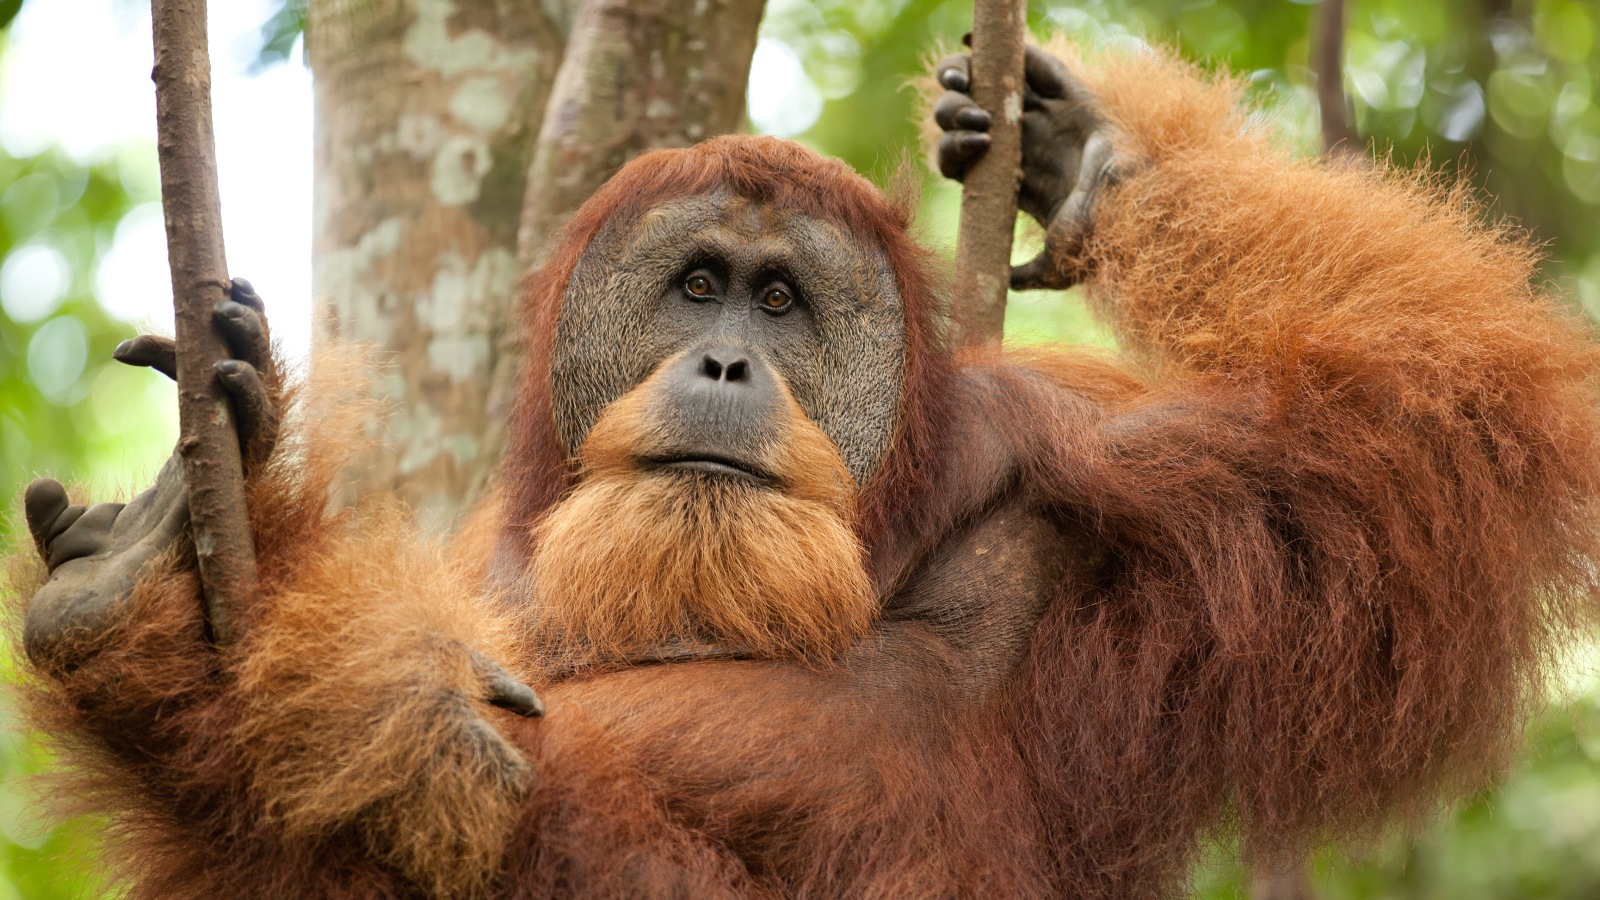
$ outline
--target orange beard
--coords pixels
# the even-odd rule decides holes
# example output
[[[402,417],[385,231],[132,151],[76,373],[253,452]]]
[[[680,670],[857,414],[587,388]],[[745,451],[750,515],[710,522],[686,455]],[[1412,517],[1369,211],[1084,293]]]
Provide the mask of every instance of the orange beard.
[[[580,452],[585,476],[574,492],[539,524],[532,567],[538,608],[535,645],[567,666],[659,656],[732,655],[756,658],[794,658],[825,666],[872,626],[878,606],[863,564],[863,550],[850,524],[856,489],[832,442],[792,403],[780,438],[762,460],[765,471],[784,473],[781,485],[769,487],[700,472],[642,469],[636,462],[652,439],[648,382],[612,405],[600,418]]]

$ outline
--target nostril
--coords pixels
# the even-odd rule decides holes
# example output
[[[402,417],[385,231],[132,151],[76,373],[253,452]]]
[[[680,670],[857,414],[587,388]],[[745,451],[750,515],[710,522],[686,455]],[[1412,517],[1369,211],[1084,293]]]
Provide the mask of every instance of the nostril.
[[[750,384],[758,373],[758,361],[744,347],[724,345],[700,351],[698,361],[692,370],[695,377],[726,384]]]

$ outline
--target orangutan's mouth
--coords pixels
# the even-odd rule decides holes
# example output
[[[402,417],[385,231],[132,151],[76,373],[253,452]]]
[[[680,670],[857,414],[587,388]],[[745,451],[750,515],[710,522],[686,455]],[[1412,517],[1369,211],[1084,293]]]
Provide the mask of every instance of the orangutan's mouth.
[[[760,468],[742,460],[722,455],[696,453],[665,455],[646,458],[642,462],[648,469],[697,472],[722,477],[735,478],[766,486],[775,483],[775,479]]]

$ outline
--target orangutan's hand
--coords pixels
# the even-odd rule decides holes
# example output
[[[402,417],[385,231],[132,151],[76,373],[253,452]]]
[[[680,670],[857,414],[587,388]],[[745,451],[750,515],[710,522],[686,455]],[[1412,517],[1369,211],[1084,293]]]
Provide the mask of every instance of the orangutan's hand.
[[[1074,276],[1056,262],[1078,253],[1091,231],[1094,202],[1103,188],[1115,181],[1118,161],[1108,128],[1091,95],[1063,64],[1036,47],[1026,47],[1024,103],[1022,122],[1022,178],[1018,206],[1046,227],[1045,249],[1037,258],[1012,269],[1011,282],[1015,289],[1064,288],[1073,284]],[[970,56],[958,55],[945,58],[936,68],[937,79],[946,92],[934,107],[934,118],[944,133],[938,145],[938,162],[942,175],[960,181],[970,166],[988,150],[990,115],[971,99]]]
[[[48,568],[49,578],[29,603],[24,622],[24,647],[33,663],[49,670],[69,669],[95,650],[96,640],[115,620],[119,604],[128,596],[143,567],[175,547],[183,538],[189,516],[180,457],[175,452],[161,469],[154,485],[127,503],[102,503],[91,506],[71,503],[63,486],[53,479],[37,479],[25,493],[25,516],[37,550]],[[277,385],[262,302],[248,283],[236,278],[227,299],[216,310],[216,321],[229,342],[233,357],[215,363],[218,379],[231,395],[247,471],[259,467],[271,454],[277,432]],[[113,356],[128,365],[147,366],[175,378],[175,348],[171,339],[147,335],[122,343]]]

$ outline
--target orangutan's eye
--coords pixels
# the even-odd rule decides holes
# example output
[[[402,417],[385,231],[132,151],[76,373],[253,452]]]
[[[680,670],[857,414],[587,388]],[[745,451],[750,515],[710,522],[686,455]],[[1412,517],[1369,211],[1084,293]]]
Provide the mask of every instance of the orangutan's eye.
[[[780,315],[789,311],[794,301],[793,296],[785,287],[775,285],[768,288],[762,293],[758,305],[765,311],[774,315]]]
[[[709,299],[713,296],[714,286],[710,278],[701,272],[694,272],[684,282],[684,291],[691,299],[702,300]]]

